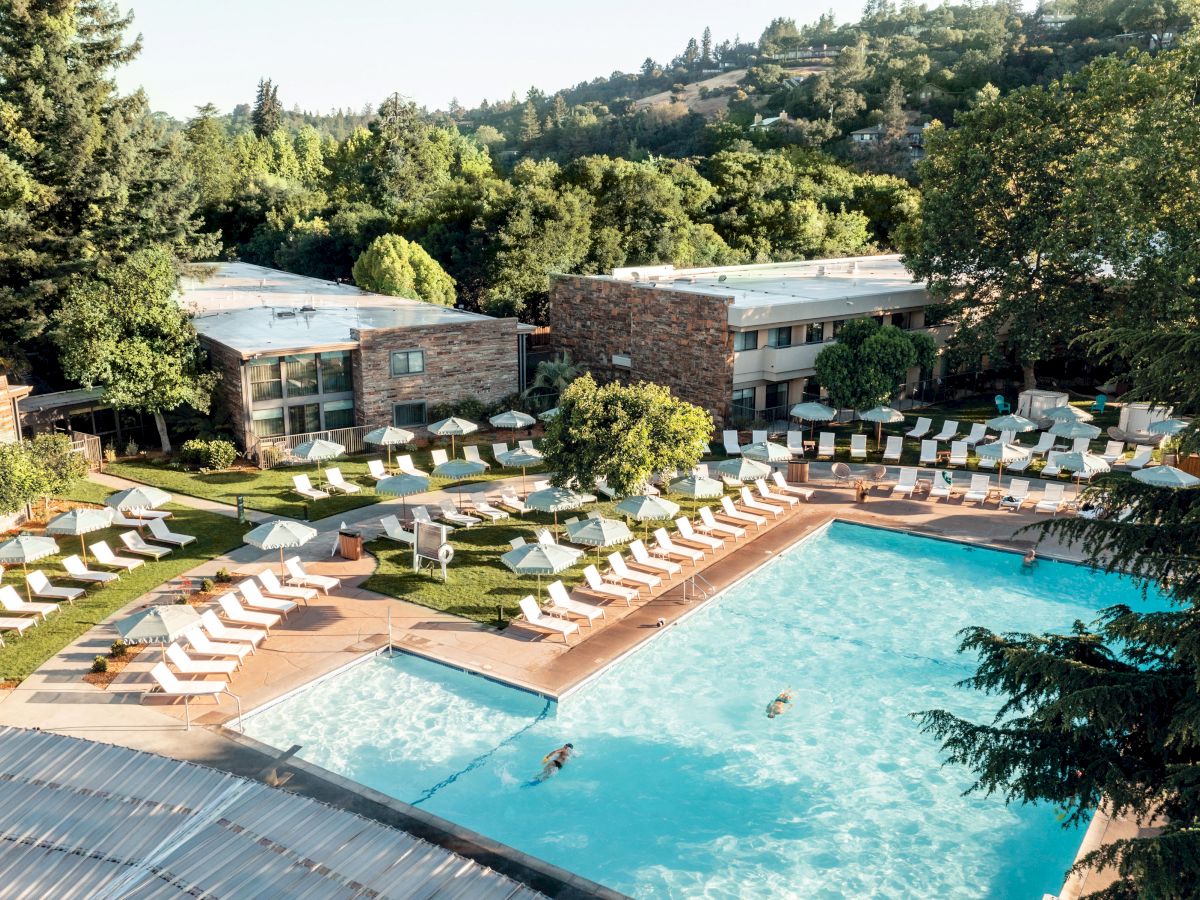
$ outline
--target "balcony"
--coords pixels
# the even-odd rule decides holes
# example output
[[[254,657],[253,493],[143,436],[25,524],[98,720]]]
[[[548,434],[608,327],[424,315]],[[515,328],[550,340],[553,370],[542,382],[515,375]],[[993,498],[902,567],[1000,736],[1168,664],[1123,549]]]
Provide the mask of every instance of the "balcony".
[[[734,373],[735,380],[744,381],[754,380],[783,381],[813,374],[813,366],[820,351],[831,342],[804,344],[781,348],[766,347],[753,351],[742,351],[735,354]]]

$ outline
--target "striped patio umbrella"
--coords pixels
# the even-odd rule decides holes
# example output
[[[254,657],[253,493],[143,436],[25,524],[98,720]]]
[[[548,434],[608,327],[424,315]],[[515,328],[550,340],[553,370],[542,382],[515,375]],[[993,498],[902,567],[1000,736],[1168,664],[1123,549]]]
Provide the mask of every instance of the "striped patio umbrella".
[[[859,413],[859,419],[876,423],[877,427],[876,438],[876,448],[878,451],[880,445],[882,424],[893,424],[904,421],[904,415],[896,409],[886,406],[878,406],[869,410]]]
[[[264,550],[278,549],[280,553],[281,576],[286,577],[284,562],[284,550],[298,547],[307,543],[317,536],[318,532],[309,526],[288,520],[275,520],[258,526],[247,533],[244,539],[246,543]]]
[[[116,628],[122,639],[130,643],[160,643],[165,661],[165,647],[200,622],[200,615],[192,606],[184,604],[169,604],[152,606],[116,622]]]
[[[764,478],[771,474],[771,467],[758,461],[741,457],[736,457],[717,463],[715,467],[722,475],[739,482],[752,481],[758,478]]]
[[[977,445],[976,454],[980,458],[997,460],[998,465],[998,484],[1001,480],[1004,465],[1026,458],[1030,452],[1028,448],[1020,447],[1000,441],[995,441],[987,444]]]
[[[1059,454],[1057,458],[1059,467],[1075,473],[1080,481],[1085,474],[1089,479],[1092,475],[1110,471],[1110,464],[1102,457],[1086,452],[1068,452]]]
[[[1175,435],[1189,427],[1190,423],[1185,420],[1174,418],[1170,418],[1152,423],[1147,427],[1147,432],[1151,434],[1156,434]]]
[[[597,560],[599,557],[599,549],[626,543],[632,540],[632,533],[626,524],[618,520],[600,517],[583,519],[568,525],[566,529],[568,537],[571,542],[597,548]]]
[[[1056,422],[1068,422],[1072,421],[1087,422],[1091,421],[1094,417],[1089,413],[1080,408],[1068,404],[1063,406],[1054,407],[1043,412],[1041,417],[1050,419]]]
[[[541,576],[557,574],[573,566],[577,559],[576,553],[555,544],[529,543],[513,549],[503,554],[500,558],[501,562],[512,571],[520,575],[537,575],[538,595],[540,601]]]
[[[307,462],[316,462],[318,466],[318,474],[320,478],[324,475],[321,466],[321,462],[341,456],[345,453],[345,447],[338,443],[321,439],[316,439],[301,443],[296,447],[291,449],[290,454],[293,458]]]
[[[669,492],[694,499],[713,499],[724,495],[724,485],[718,480],[702,476],[692,475],[671,483],[668,488]]]
[[[113,519],[113,511],[111,507],[102,508],[76,508],[58,516],[47,524],[45,530],[47,534],[68,535],[80,536],[82,560],[86,561],[86,545],[83,539],[84,535],[110,527]]]
[[[430,486],[429,478],[410,474],[400,474],[380,480],[376,486],[377,493],[389,496],[404,498],[408,496],[428,491]],[[406,511],[406,504],[402,502],[402,511]]]
[[[557,514],[562,511],[568,511],[577,509],[585,503],[585,497],[567,488],[557,487],[551,487],[533,492],[525,500],[526,506],[539,511],[553,514],[555,529],[557,529]]]
[[[495,428],[509,428],[512,432],[512,439],[516,440],[515,433],[518,428],[524,428],[534,425],[536,421],[531,415],[515,410],[510,410],[489,418],[489,423]]]
[[[153,486],[141,485],[134,488],[123,490],[115,493],[106,498],[104,502],[106,506],[121,511],[126,511],[142,509],[156,509],[171,501],[171,494]]]
[[[1094,439],[1100,435],[1101,430],[1097,427],[1082,421],[1074,420],[1058,422],[1049,429],[1050,435],[1071,439],[1083,438]]]
[[[746,445],[741,448],[743,458],[767,463],[787,461],[792,458],[792,452],[782,445],[768,441],[763,441]]]
[[[1200,484],[1200,479],[1184,471],[1170,465],[1160,465],[1141,469],[1134,472],[1132,477],[1138,481],[1152,486],[1179,489],[1195,487]]]
[[[804,421],[817,422],[832,421],[836,416],[838,411],[826,405],[812,400],[794,405],[790,410],[790,415]]]
[[[522,473],[522,494],[525,494],[525,479],[527,467],[540,465],[544,460],[543,454],[535,449],[527,449],[518,447],[514,449],[497,455],[496,459],[504,468],[520,468]]]
[[[432,434],[442,437],[451,436],[451,457],[455,456],[455,439],[459,436],[464,436],[478,430],[479,425],[461,418],[452,416],[427,426],[427,430]]]
[[[1038,427],[1036,423],[1029,419],[1015,414],[1007,414],[986,421],[987,427],[998,432],[1009,431],[1020,433],[1036,430]]]
[[[27,575],[27,564],[57,554],[59,550],[58,545],[53,538],[31,535],[19,535],[0,545],[0,563],[8,564],[20,562]],[[27,600],[32,600],[30,589],[26,580]]]
[[[394,426],[386,426],[369,431],[363,438],[364,442],[377,446],[386,446],[388,455],[388,466],[391,467],[391,447],[413,443],[416,437],[414,433]]]
[[[679,513],[680,507],[675,503],[660,496],[635,495],[623,498],[616,506],[616,510],[636,521],[643,522],[671,520]],[[646,531],[648,533],[648,525]]]

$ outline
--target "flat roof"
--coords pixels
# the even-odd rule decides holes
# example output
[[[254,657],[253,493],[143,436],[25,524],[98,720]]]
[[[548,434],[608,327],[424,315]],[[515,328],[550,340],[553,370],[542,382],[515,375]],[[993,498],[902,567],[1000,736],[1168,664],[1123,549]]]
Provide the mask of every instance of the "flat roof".
[[[486,321],[492,317],[412,299],[376,294],[346,285],[241,262],[202,264],[200,277],[193,275],[181,279],[179,301],[194,317],[192,322],[201,336],[222,344],[246,356],[261,353],[282,353],[306,350],[348,348],[356,345],[351,330],[385,329]]]

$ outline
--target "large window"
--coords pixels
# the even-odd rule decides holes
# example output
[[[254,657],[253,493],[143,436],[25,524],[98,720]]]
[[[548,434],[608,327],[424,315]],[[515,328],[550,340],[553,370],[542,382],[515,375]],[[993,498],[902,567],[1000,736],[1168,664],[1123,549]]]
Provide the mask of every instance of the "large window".
[[[907,312],[898,312],[896,313],[892,313],[890,319],[890,324],[898,328],[905,329],[908,327],[909,316]]]
[[[757,339],[758,335],[757,331],[743,331],[734,333],[734,351],[744,351],[757,349]]]
[[[812,323],[807,326],[806,339],[806,343],[822,343],[825,339],[825,323]]]
[[[353,400],[338,400],[324,403],[322,408],[324,420],[324,429],[347,428],[353,426],[355,421]]]
[[[831,338],[836,338],[837,336],[845,325],[847,320],[836,320],[831,323]]]
[[[792,330],[791,326],[785,326],[768,329],[767,346],[775,348],[784,348],[792,346]]]
[[[322,385],[322,393],[328,393],[348,392],[353,389],[351,354],[348,350],[320,353],[320,362]]]
[[[391,376],[400,376],[424,372],[424,355],[422,350],[410,350],[408,351],[394,351],[391,355]]]
[[[284,357],[284,368],[288,394],[289,397],[300,397],[318,394],[317,360],[315,355],[311,354]]]
[[[755,388],[750,388],[734,389],[732,397],[732,416],[736,419],[753,419],[755,412]]]
[[[393,424],[399,427],[403,427],[426,424],[427,418],[425,402],[413,402],[394,405]]]
[[[776,383],[767,385],[765,395],[765,407],[768,409],[776,410],[775,415],[779,415],[778,409],[787,406],[788,400],[788,384],[784,382],[782,383]]]
[[[251,411],[252,429],[256,437],[264,438],[280,436],[285,433],[283,408],[255,410]]]
[[[297,405],[288,407],[288,426],[289,434],[293,435],[321,431],[320,416],[320,404],[313,403],[311,404]]]
[[[251,401],[260,401],[281,399],[283,395],[279,361],[277,357],[252,360],[248,366],[251,395]]]

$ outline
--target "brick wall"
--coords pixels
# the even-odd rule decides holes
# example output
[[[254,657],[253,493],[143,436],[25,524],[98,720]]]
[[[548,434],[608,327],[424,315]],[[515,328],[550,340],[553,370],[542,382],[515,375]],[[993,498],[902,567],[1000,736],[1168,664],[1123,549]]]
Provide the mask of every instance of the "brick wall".
[[[212,367],[221,376],[214,392],[214,406],[220,406],[229,411],[233,430],[240,446],[245,447],[248,435],[246,422],[249,405],[248,398],[242,398],[242,383],[241,356],[223,345],[202,340],[202,344],[207,349]]]
[[[371,329],[351,333],[361,346],[352,354],[357,424],[377,427],[392,423],[393,404],[422,401],[431,406],[473,397],[489,403],[518,392],[518,340],[515,319],[483,319],[476,321],[446,325],[387,329]],[[424,373],[392,377],[390,367],[391,351],[424,350]]]
[[[574,362],[592,373],[597,380],[649,381],[669,387],[675,395],[708,411],[720,428],[728,415],[732,392],[733,358],[732,335],[728,327],[728,308],[733,298],[642,286],[600,278],[562,275],[555,277],[551,287],[549,317],[555,349],[568,352]],[[612,366],[613,353],[630,355],[632,368]]]

